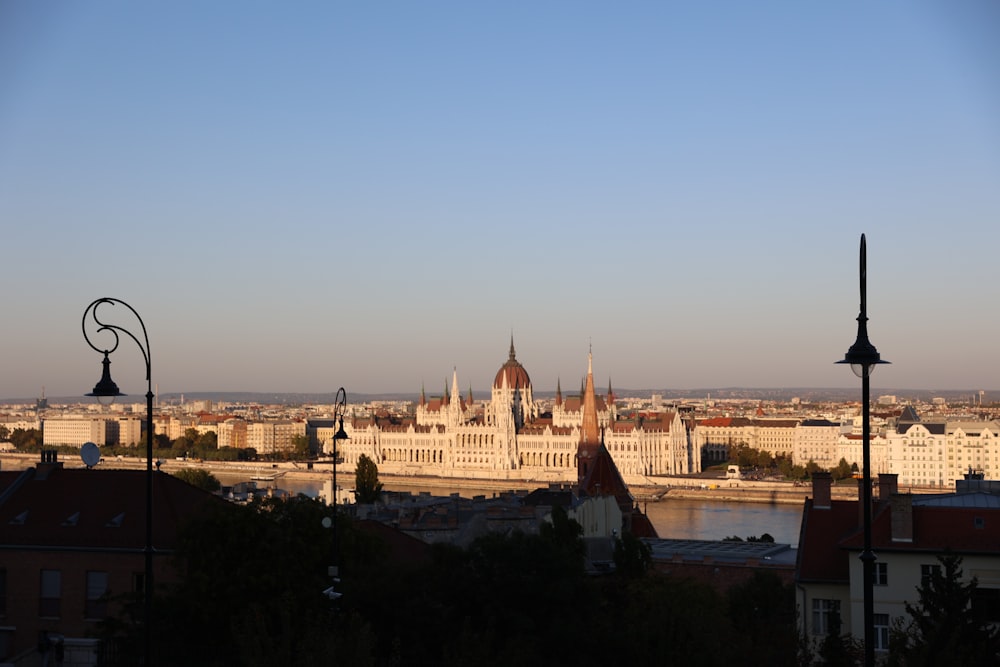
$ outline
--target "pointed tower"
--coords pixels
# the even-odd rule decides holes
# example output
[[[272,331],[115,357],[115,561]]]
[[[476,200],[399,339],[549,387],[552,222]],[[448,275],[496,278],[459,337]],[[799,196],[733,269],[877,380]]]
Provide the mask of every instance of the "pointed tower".
[[[456,425],[462,423],[462,404],[457,375],[457,368],[453,368],[453,374],[451,395],[455,400],[449,402],[449,420],[451,424]]]
[[[422,381],[419,402],[419,407],[426,407],[426,402],[425,389]]]
[[[597,453],[601,446],[601,435],[598,422],[597,408],[592,369],[592,353],[588,353],[588,369],[584,388],[582,404],[582,423],[578,448],[578,484],[581,489],[592,467]]]
[[[474,399],[473,398],[473,392],[471,383],[470,382],[467,398],[467,406],[471,408]]]
[[[557,376],[557,387],[555,399],[555,405],[561,407],[563,402],[562,397],[560,380]]]

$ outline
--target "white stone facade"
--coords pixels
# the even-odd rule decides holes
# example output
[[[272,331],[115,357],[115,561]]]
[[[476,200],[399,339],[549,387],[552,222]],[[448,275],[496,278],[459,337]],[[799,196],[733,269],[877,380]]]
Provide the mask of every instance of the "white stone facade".
[[[413,420],[402,423],[388,423],[371,418],[344,420],[349,438],[342,446],[345,467],[350,469],[363,454],[376,461],[381,471],[388,474],[475,478],[532,480],[542,482],[577,482],[577,455],[583,419],[582,401],[574,396],[564,403],[558,394],[551,415],[541,413],[526,372],[515,358],[512,344],[509,358],[497,374],[489,401],[478,404],[460,397],[457,371],[453,372],[450,393],[427,402],[422,395]],[[597,415],[607,448],[626,482],[640,482],[649,476],[693,473],[701,470],[700,450],[692,445],[685,425],[677,412],[656,412],[630,421],[616,421],[617,412],[613,401],[597,400]],[[309,430],[319,446],[329,437],[322,425]]]

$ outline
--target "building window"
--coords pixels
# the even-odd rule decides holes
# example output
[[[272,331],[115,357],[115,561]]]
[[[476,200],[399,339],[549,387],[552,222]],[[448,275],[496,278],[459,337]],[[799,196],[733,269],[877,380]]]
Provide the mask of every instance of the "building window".
[[[873,577],[873,584],[879,586],[884,586],[888,585],[887,563],[883,562],[874,562]]]
[[[86,586],[85,619],[104,619],[107,615],[108,579],[108,573],[100,571],[88,571],[86,574]]]
[[[56,618],[60,617],[61,587],[61,571],[57,570],[41,570],[40,589],[39,616],[43,617]]]
[[[840,601],[828,599],[814,599],[812,602],[812,631],[814,635],[828,635],[832,632],[839,635],[840,615]]]
[[[888,651],[889,647],[889,615],[876,613],[873,617],[875,648],[876,651]]]
[[[940,564],[921,564],[921,587],[927,587],[932,579],[934,576],[941,577],[941,568]]]

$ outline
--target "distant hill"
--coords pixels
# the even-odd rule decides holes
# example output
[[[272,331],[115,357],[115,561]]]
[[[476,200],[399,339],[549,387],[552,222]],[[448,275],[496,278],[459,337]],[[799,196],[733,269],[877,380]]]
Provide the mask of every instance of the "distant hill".
[[[782,388],[719,387],[690,389],[633,389],[613,388],[618,398],[647,398],[656,393],[668,402],[684,399],[743,400],[755,400],[785,402],[797,397],[804,402],[842,402],[861,401],[861,387],[837,388]],[[300,393],[219,391],[215,392],[192,392],[159,394],[158,401],[163,404],[208,400],[216,402],[292,405],[309,404],[329,404],[334,402],[336,393]],[[880,389],[872,393],[873,402],[885,395],[896,396],[900,402],[917,401],[928,402],[937,397],[944,398],[950,403],[972,403],[978,400],[978,391],[906,389]],[[387,393],[348,393],[349,403],[363,403],[371,401],[415,401],[420,398],[417,392]],[[64,397],[47,397],[50,404],[80,403],[88,399],[78,396]],[[34,404],[35,398],[0,399],[0,404]],[[489,400],[490,392],[472,392],[476,401]],[[987,390],[985,396],[986,403],[992,403],[1000,391]],[[553,398],[555,391],[535,391],[537,398]],[[143,396],[138,395],[122,399],[130,403],[143,401]],[[575,392],[563,391],[564,396],[574,395]]]

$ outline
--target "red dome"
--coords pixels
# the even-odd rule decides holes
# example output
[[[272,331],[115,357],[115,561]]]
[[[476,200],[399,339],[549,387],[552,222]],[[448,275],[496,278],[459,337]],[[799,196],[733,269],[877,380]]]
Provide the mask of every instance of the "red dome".
[[[499,370],[496,375],[493,387],[497,389],[504,387],[504,378],[506,375],[506,386],[510,389],[524,389],[530,387],[531,383],[528,375],[521,363],[516,360],[513,340],[511,340],[511,345],[508,359]]]

